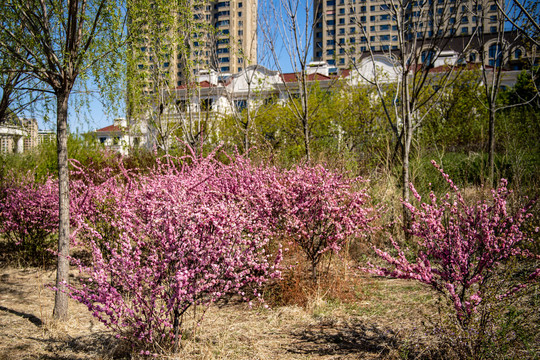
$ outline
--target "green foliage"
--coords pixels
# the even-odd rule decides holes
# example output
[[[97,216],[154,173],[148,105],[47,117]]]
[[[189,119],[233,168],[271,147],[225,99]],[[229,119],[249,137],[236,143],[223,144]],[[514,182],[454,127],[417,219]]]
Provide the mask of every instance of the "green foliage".
[[[41,143],[40,145],[31,151],[20,154],[0,154],[0,172],[4,173],[11,172],[22,175],[31,172],[38,182],[44,181],[50,175],[54,176],[58,173],[57,146],[55,141]],[[89,135],[79,135],[71,134],[68,138],[68,150],[70,158],[84,164],[88,164],[92,163],[97,165],[107,163],[117,154],[109,152]]]

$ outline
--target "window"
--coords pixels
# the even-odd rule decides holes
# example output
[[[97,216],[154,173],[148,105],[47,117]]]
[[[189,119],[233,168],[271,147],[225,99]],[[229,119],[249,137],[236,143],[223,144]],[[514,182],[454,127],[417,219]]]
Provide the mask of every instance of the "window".
[[[514,52],[514,58],[516,59],[520,59],[522,56],[522,50],[518,48],[518,50],[517,48]]]
[[[341,8],[340,10],[339,8],[339,14],[345,14],[345,8]]]
[[[243,21],[238,21],[238,25],[239,27],[243,27]]]
[[[216,23],[216,27],[218,27],[228,25],[230,24],[230,20],[220,20],[222,21],[217,21]]]
[[[343,58],[341,58],[340,57],[339,62],[341,65],[345,64],[345,59]]]
[[[326,3],[327,6],[335,6],[336,2],[335,4],[335,0],[328,0]]]
[[[375,11],[375,6],[371,5],[373,6],[370,6],[370,11]]]
[[[316,35],[317,38],[321,38],[322,36],[322,32],[317,32]]]
[[[375,20],[376,22],[376,17],[374,16],[370,16],[370,21],[374,22]]]
[[[345,18],[340,18],[339,21],[340,26],[341,25],[345,24]]]
[[[381,31],[390,30],[390,25],[386,24],[387,25],[380,25],[380,29]]]
[[[340,48],[339,53],[340,54],[345,54],[345,49],[344,48]]]
[[[332,26],[335,25],[335,20],[333,19],[329,19],[331,20],[327,20],[327,22],[326,22],[328,26]]]
[[[235,100],[234,103],[237,110],[237,111],[241,112],[243,110],[247,108],[247,100],[243,99],[241,100]]]
[[[242,13],[240,10],[238,13],[238,17],[242,17]]]
[[[101,144],[105,144],[105,143],[107,139],[106,137],[100,137],[99,140]]]
[[[229,57],[222,57],[224,58],[220,58],[219,57],[218,62],[223,63],[227,63],[231,60],[230,59]]]
[[[490,29],[490,33],[497,33],[497,27],[495,26],[491,26]]]
[[[243,7],[243,3],[241,2],[238,3],[238,8],[242,8]]]
[[[370,31],[376,31],[376,27],[374,26],[370,26]]]
[[[329,55],[334,55],[334,50],[332,49],[328,49],[330,50],[327,50],[326,54]]]
[[[436,53],[435,52],[433,49],[428,49],[430,50],[426,50],[421,53],[421,62],[426,66],[432,66],[435,60]]]
[[[329,41],[328,39],[326,43],[328,47],[329,46],[335,45],[335,40],[331,39]]]
[[[384,11],[389,10],[389,6],[386,4],[381,4],[380,6],[380,10]]]
[[[380,15],[380,20],[388,20],[390,19],[390,15],[388,14],[382,14],[384,15]]]
[[[211,99],[201,99],[200,106],[201,110],[204,111],[208,111],[212,109],[213,99],[209,98]],[[228,66],[226,71],[228,71],[229,70]]]
[[[229,48],[221,48],[217,49],[217,52],[218,54],[229,53]]]
[[[320,57],[318,58],[322,57],[322,52],[321,51],[317,51],[316,53],[316,57]]]
[[[329,65],[335,65],[335,60],[334,59],[330,59],[327,61]]]
[[[390,39],[390,35],[381,35],[380,37],[380,41],[389,41]]]
[[[468,24],[468,18],[467,16],[463,16],[461,20],[462,23],[464,24]]]
[[[327,35],[330,36],[334,36],[335,34],[335,30],[333,29],[329,30],[327,30]]]
[[[354,44],[356,39],[353,37],[350,38],[350,43],[353,44]]]
[[[345,34],[345,28],[340,28],[339,31],[340,36],[341,35]]]
[[[497,67],[501,66],[502,60],[502,50],[500,45],[499,44],[495,44],[490,46],[488,51],[489,61],[489,65],[492,66],[497,66]]]
[[[345,44],[345,39],[344,38],[340,38],[339,40],[339,44]]]
[[[348,31],[352,34],[356,33],[356,28],[355,27],[351,27],[349,30],[351,31]]]
[[[243,30],[238,30],[238,36],[243,36]]]
[[[461,33],[464,34],[468,34],[468,29],[467,27],[463,27],[461,30]]]

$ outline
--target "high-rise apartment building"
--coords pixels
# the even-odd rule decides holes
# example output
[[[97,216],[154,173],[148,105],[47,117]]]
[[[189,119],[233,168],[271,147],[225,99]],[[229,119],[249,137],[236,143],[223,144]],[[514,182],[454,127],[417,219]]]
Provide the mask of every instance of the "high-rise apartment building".
[[[206,6],[204,12],[200,14],[200,17],[210,21],[211,26],[216,29],[215,37],[208,46],[209,54],[204,56],[204,62],[208,61],[209,68],[222,73],[235,73],[241,71],[250,64],[255,64],[257,59],[257,0],[228,0],[226,1],[215,1]]]
[[[348,67],[353,62],[357,62],[371,50],[377,52],[400,51],[400,38],[410,42],[415,41],[427,44],[431,41],[459,37],[465,38],[474,33],[497,33],[499,26],[497,5],[494,0],[407,0],[396,2],[385,0],[316,0],[314,11],[314,20],[315,24],[313,54],[314,61],[325,61],[338,67]]]
[[[132,30],[135,34],[134,38],[133,53],[136,62],[135,67],[136,71],[146,74],[146,89],[151,90],[161,78],[167,78],[167,82],[179,86],[192,80],[192,76],[201,71],[213,70],[219,73],[235,73],[256,62],[257,56],[257,0],[219,0],[215,1],[199,0],[174,0],[170,1],[159,1],[144,8],[132,9]]]

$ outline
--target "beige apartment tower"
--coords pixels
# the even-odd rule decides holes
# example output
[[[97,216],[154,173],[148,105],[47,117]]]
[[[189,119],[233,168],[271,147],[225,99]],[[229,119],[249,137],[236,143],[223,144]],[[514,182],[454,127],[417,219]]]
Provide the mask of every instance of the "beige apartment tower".
[[[238,72],[257,62],[257,0],[236,0],[218,1],[196,0],[159,0],[132,10],[131,30],[134,34],[132,47],[136,72],[145,75],[146,86],[142,87],[147,91],[163,87],[159,79],[166,78],[169,85],[180,86],[193,80],[193,76],[202,71],[214,71],[221,74]]]
[[[314,10],[314,32],[313,61],[324,61],[339,68],[349,68],[352,62],[357,62],[371,50],[378,53],[382,52],[399,51],[399,32],[406,36],[405,41],[420,41],[427,44],[431,40],[449,38],[466,38],[475,33],[493,34],[498,32],[498,14],[496,2],[492,0],[412,0],[400,2],[394,2],[387,0],[316,0]],[[405,4],[402,9],[392,8],[393,4]],[[396,20],[396,16],[400,18],[401,24]],[[407,27],[410,31],[402,31]]]

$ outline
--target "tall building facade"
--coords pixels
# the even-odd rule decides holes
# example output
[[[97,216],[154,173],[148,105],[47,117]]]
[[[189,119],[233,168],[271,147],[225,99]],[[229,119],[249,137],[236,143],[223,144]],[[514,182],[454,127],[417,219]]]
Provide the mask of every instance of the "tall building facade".
[[[386,0],[316,0],[314,10],[314,36],[313,57],[314,61],[325,61],[338,67],[349,67],[352,62],[357,62],[371,50],[375,52],[387,52],[400,50],[400,44],[414,41],[428,44],[431,41],[453,38],[468,38],[472,33],[495,34],[499,31],[500,25],[497,5],[494,0],[405,0],[401,2],[393,2]]]
[[[179,0],[161,1],[132,10],[131,30],[135,34],[131,52],[135,60],[134,71],[146,75],[146,90],[152,89],[161,78],[165,78],[169,85],[181,86],[190,81],[199,72],[212,70],[221,73],[235,73],[256,62],[257,58],[257,0],[229,0],[225,1],[191,0]]]

